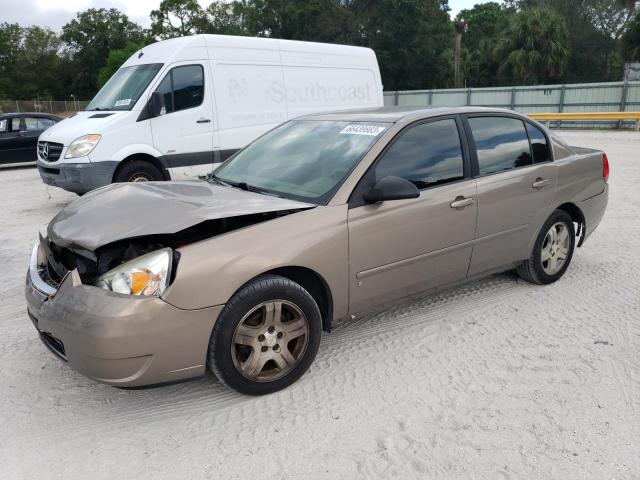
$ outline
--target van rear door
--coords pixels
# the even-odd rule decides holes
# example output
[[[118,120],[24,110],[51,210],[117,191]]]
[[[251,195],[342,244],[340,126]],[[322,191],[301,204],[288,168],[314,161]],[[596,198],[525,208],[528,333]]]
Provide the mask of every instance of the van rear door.
[[[172,64],[154,90],[160,92],[164,100],[163,112],[160,116],[150,119],[154,145],[163,155],[169,167],[172,179],[177,179],[205,175],[213,171],[213,153],[214,141],[213,134],[214,126],[213,95],[210,79],[210,69],[207,61],[191,61]]]

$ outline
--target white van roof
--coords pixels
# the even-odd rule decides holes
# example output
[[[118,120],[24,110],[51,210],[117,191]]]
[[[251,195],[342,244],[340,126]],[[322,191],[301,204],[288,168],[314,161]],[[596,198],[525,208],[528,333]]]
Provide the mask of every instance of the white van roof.
[[[157,42],[144,47],[129,58],[123,66],[154,63],[169,64],[178,61],[203,60],[204,59],[237,62],[250,61],[254,63],[293,63],[297,65],[321,65],[325,64],[351,66],[349,67],[370,66],[375,59],[375,53],[370,48],[332,44],[266,38],[204,34],[170,39]]]

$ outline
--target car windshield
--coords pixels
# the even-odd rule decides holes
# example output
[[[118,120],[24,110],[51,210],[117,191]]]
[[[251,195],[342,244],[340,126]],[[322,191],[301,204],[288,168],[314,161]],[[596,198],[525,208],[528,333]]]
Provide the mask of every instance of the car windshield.
[[[87,107],[86,110],[131,110],[151,81],[156,75],[162,66],[162,64],[146,64],[121,68],[113,75],[97,94]]]
[[[286,123],[267,133],[239,152],[223,164],[212,178],[237,187],[317,204],[325,204],[332,196],[355,166],[389,126],[389,123],[369,122],[323,121],[296,120]]]

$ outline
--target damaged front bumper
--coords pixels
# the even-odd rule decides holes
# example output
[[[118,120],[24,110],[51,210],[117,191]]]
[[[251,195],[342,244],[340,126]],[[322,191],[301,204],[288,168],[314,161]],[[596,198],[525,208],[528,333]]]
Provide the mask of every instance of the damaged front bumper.
[[[112,183],[114,173],[118,165],[116,161],[89,162],[81,163],[69,163],[61,161],[55,162],[45,162],[39,158],[37,161],[38,170],[42,180],[45,184],[61,188],[74,193],[83,194],[95,189]]]
[[[114,293],[97,287],[83,284],[76,270],[69,272],[57,286],[46,277],[43,257],[37,244],[32,253],[26,281],[25,294],[29,316],[45,344],[78,372],[102,382],[116,386],[129,387],[164,383],[202,375],[205,371],[208,345],[211,331],[223,305],[197,310],[182,310],[156,297],[138,297]]]

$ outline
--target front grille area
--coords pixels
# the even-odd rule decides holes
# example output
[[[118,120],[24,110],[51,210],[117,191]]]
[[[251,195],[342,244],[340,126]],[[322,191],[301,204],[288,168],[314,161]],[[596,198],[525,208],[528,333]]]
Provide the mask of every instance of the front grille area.
[[[48,142],[42,142],[38,141],[38,153],[39,157],[46,161],[53,162],[57,161],[60,157],[64,147],[62,143]]]
[[[57,288],[60,284],[68,272],[77,269],[81,279],[90,283],[96,278],[97,264],[94,255],[90,252],[84,252],[72,250],[55,244],[47,240],[43,240],[41,244],[47,262],[39,269],[40,278],[48,284]]]
[[[66,356],[65,349],[64,345],[62,341],[56,338],[49,333],[45,332],[40,332],[40,336],[43,343],[64,360],[66,361]]]

